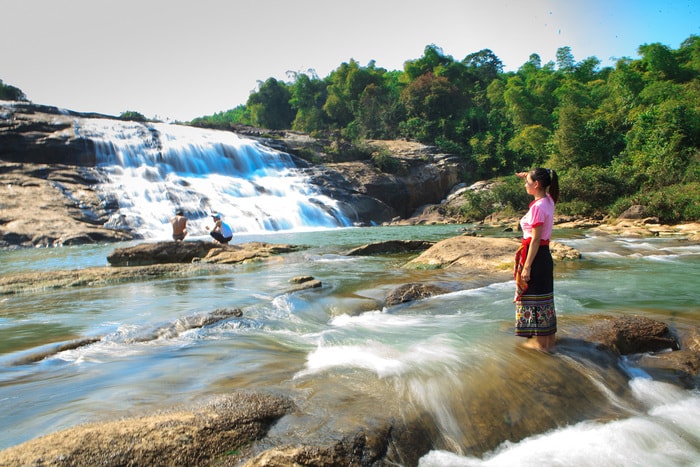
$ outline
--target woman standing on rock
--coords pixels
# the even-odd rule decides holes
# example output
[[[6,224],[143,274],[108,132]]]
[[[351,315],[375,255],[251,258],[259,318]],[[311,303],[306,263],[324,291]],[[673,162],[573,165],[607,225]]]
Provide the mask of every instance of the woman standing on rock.
[[[520,221],[523,234],[522,243],[516,254],[514,275],[516,283],[516,293],[515,297],[516,311],[515,335],[528,338],[525,347],[549,352],[554,346],[557,326],[553,292],[553,262],[549,247],[553,224],[555,205],[559,195],[558,176],[553,169],[537,168],[527,172],[516,173],[518,177],[525,179],[525,190],[535,199],[530,204],[528,212]]]

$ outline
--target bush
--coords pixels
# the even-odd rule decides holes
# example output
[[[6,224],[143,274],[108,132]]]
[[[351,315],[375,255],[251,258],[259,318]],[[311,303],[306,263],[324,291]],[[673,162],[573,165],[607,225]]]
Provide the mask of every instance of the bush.
[[[564,208],[568,210],[567,214],[576,215],[590,215],[607,212],[612,204],[620,197],[630,195],[636,191],[635,180],[609,167],[589,166],[563,174],[560,179],[561,203],[558,207]],[[564,206],[565,202],[569,206]]]
[[[392,153],[388,149],[380,148],[371,153],[371,157],[374,164],[380,171],[387,173],[395,174],[400,168],[400,164],[398,160],[393,157]]]
[[[142,122],[146,122],[147,120],[145,116],[138,112],[134,111],[125,111],[118,117],[122,120]]]
[[[640,205],[644,206],[649,217],[656,217],[663,223],[671,224],[686,221],[700,221],[700,183],[695,183],[673,185],[660,190],[652,191],[643,191],[631,196],[618,200],[610,210],[613,215],[618,216],[632,205]]]
[[[523,211],[528,209],[529,203],[533,200],[527,194],[524,188],[524,181],[513,174],[512,176],[504,177],[499,180],[492,189],[493,194],[499,205],[504,208],[517,212]]]

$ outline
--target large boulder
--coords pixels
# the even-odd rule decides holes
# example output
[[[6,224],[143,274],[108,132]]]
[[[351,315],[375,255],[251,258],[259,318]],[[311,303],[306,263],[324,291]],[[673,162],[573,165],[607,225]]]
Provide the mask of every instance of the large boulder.
[[[608,317],[600,317],[588,326],[580,330],[580,338],[595,343],[620,355],[625,355],[649,352],[658,352],[666,350],[676,350],[680,348],[678,340],[671,332],[667,324],[643,316],[633,315],[612,318]]]
[[[301,247],[292,245],[280,244],[272,244],[261,242],[251,242],[243,244],[225,245],[204,241],[188,241],[184,242],[167,241],[143,243],[133,246],[117,248],[106,258],[112,266],[141,266],[159,264],[200,262],[219,264],[232,264],[257,259],[265,258],[270,256],[299,250]]]
[[[385,304],[388,307],[400,304],[431,297],[437,295],[448,293],[450,290],[443,287],[432,284],[409,283],[411,284],[405,284],[391,291],[386,297]]]
[[[385,241],[362,245],[354,248],[345,253],[347,256],[362,256],[386,254],[403,253],[422,251],[426,250],[432,246],[434,242],[419,240],[388,240],[390,241]]]
[[[107,422],[93,423],[74,427],[31,440],[22,444],[0,451],[0,466],[53,465],[203,465],[227,463],[233,464],[243,451],[249,448],[252,442],[265,436],[269,427],[277,420],[294,409],[293,403],[287,398],[260,393],[219,396],[196,407]]]
[[[92,188],[97,181],[97,176],[91,168],[63,165],[49,165],[0,161],[0,247],[21,246],[21,247],[70,245],[122,241],[134,239],[133,234],[120,230],[108,229],[103,226],[116,207],[100,199]]]
[[[62,164],[80,166],[94,166],[96,160],[94,145],[90,140],[83,137],[74,128],[75,117],[107,117],[99,114],[84,114],[63,110],[55,107],[19,102],[0,101],[0,159],[7,161],[22,162],[29,161],[42,164]]]
[[[469,235],[463,235],[446,239],[438,242],[420,255],[407,263],[406,267],[421,269],[466,269],[475,272],[503,273],[512,271],[515,254],[521,239],[509,238],[479,237]],[[550,248],[554,260],[578,259],[581,255],[578,250],[556,242],[550,242]]]

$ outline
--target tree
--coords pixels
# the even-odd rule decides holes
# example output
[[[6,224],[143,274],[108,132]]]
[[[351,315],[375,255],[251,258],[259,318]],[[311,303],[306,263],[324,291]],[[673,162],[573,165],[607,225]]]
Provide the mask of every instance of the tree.
[[[468,71],[474,75],[478,81],[482,83],[484,89],[503,72],[503,65],[501,60],[489,49],[483,49],[481,51],[467,55],[463,61],[466,66]]]
[[[344,63],[329,76],[328,95],[323,108],[333,122],[340,128],[347,127],[355,118],[359,101],[366,87],[372,84],[380,87],[383,81],[382,77],[386,70],[376,68],[373,60],[365,68],[361,67],[357,61],[351,59],[349,63]]]
[[[423,56],[416,60],[404,62],[404,72],[410,82],[427,73],[439,74],[438,69],[446,67],[455,62],[453,58],[444,54],[442,49],[433,44],[432,44],[425,47]]]
[[[18,88],[10,85],[4,84],[2,80],[0,80],[0,100],[21,101],[27,101],[26,95]]]
[[[415,80],[406,87],[401,95],[401,99],[407,110],[409,119],[413,117],[423,122],[422,129],[419,133],[422,141],[426,138],[433,138],[439,134],[435,132],[441,119],[452,119],[462,107],[463,98],[458,88],[445,77],[437,77],[430,73],[426,73]],[[429,126],[432,130],[426,131]]]
[[[668,47],[659,43],[653,43],[651,44],[645,44],[639,47],[638,51],[642,58],[641,63],[647,73],[651,74],[653,79],[675,80],[680,78],[680,67],[674,55]]]
[[[575,62],[574,57],[569,46],[557,48],[556,55],[556,59],[558,70],[565,73],[571,73],[575,71]]]
[[[289,103],[291,96],[290,91],[284,83],[278,81],[274,78],[268,78],[265,82],[259,84],[259,90],[251,94],[248,99],[247,105],[250,110],[251,116],[255,124],[265,128],[274,129],[289,129],[296,114]]]
[[[294,76],[294,81],[291,86],[291,95],[290,104],[292,108],[296,113],[294,120],[292,124],[292,128],[299,131],[311,132],[325,128],[326,124],[327,116],[322,109],[324,103],[327,97],[326,83],[318,78],[314,73],[309,74],[303,73],[296,73]]]

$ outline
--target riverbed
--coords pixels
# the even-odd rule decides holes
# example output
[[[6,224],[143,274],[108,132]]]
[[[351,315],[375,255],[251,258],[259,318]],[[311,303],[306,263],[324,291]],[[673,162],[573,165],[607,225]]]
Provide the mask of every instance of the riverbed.
[[[469,412],[462,410],[471,394],[511,365],[529,368],[538,364],[537,358],[517,351],[518,340],[512,336],[513,282],[492,283],[463,271],[402,269],[410,254],[357,257],[344,255],[349,249],[367,243],[392,239],[437,241],[476,227],[447,225],[347,228],[234,237],[236,243],[258,240],[307,246],[304,250],[261,261],[188,277],[8,295],[0,299],[0,449],[80,423],[126,417],[232,391],[271,389],[293,393],[302,412],[276,426],[274,435],[283,439],[331,429],[340,424],[361,424],[378,406],[399,413],[407,407],[429,412],[440,433],[439,447],[422,458],[421,465],[525,465],[549,461],[556,465],[697,465],[700,461],[700,393],[656,381],[635,367],[619,363],[630,379],[622,396],[595,371],[583,372],[600,387],[611,409],[589,419],[572,422],[552,407],[553,427],[518,440],[503,439],[501,445],[475,455],[468,443]],[[695,324],[700,313],[700,246],[680,238],[622,238],[581,230],[559,230],[553,237],[583,253],[581,261],[556,263],[555,298],[561,329],[592,315],[638,314],[658,319],[679,330]],[[121,244],[0,251],[0,266],[5,274],[26,271],[75,269],[107,265],[106,256]],[[382,305],[388,292],[408,282],[437,283],[454,292],[387,309]],[[196,329],[186,324],[216,309],[239,307],[244,314]],[[95,343],[56,353],[30,364],[25,361],[60,344],[98,337]],[[321,288],[291,292],[290,278],[307,274],[323,282]],[[558,358],[571,358],[572,351],[564,346]],[[480,234],[506,236],[516,234],[485,230]],[[523,394],[506,395],[514,402]]]

